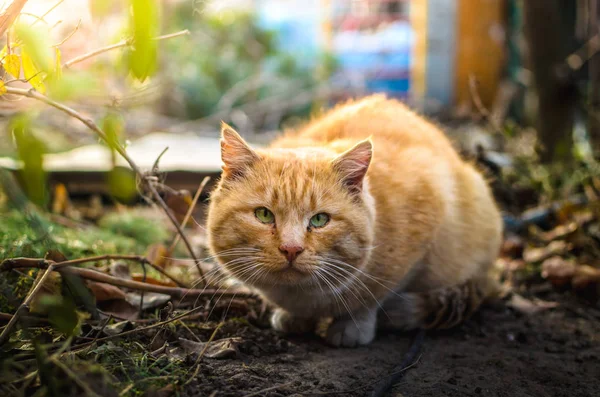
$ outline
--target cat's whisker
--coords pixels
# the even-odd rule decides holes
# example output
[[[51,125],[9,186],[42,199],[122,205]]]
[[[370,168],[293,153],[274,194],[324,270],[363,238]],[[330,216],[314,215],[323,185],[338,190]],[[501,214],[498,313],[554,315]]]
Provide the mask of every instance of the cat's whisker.
[[[331,271],[342,271],[346,274],[352,277],[359,284],[357,286],[357,291],[360,295],[360,291],[358,288],[361,288],[369,294],[373,300],[377,305],[382,312],[389,318],[389,316],[382,304],[364,282],[355,274],[346,269],[344,269],[333,264],[326,262],[321,262],[327,265],[332,267]],[[369,309],[371,308],[364,305]]]
[[[391,282],[371,275],[364,271],[345,262],[326,256],[324,257],[326,261],[330,261],[336,264],[347,267],[353,270],[358,272],[372,281],[384,288],[392,294],[398,297],[405,298],[396,291],[383,284],[381,281],[387,282],[391,284]]]
[[[327,279],[326,274],[321,274],[323,280],[329,285],[333,293],[338,296],[340,301],[343,305],[345,308],[347,312],[358,329],[360,329],[360,328],[351,310],[349,305],[342,294],[339,289],[335,287],[331,281]]]
[[[223,271],[220,267],[217,267],[206,274],[205,278],[207,281],[202,291],[203,292],[210,286],[214,286],[217,280],[220,282],[228,278],[228,275],[224,273],[218,274],[215,279],[211,279],[212,275]],[[238,265],[241,266],[246,262],[250,262],[256,259],[253,257],[243,257],[241,258],[236,258],[226,263],[229,266],[237,267]],[[201,295],[200,293],[194,303],[195,308]],[[200,279],[195,282],[194,288],[198,284],[203,280]],[[211,300],[221,287],[220,285],[211,298]],[[182,296],[180,303],[187,295],[187,293]]]
[[[340,285],[341,285],[340,292],[347,291],[354,296],[356,300],[360,302],[366,309],[370,309],[358,290],[356,292],[351,288],[353,285],[352,281],[348,282],[344,282],[343,278],[347,278],[343,275],[338,273],[335,273],[334,269],[321,268],[322,272],[326,273]]]

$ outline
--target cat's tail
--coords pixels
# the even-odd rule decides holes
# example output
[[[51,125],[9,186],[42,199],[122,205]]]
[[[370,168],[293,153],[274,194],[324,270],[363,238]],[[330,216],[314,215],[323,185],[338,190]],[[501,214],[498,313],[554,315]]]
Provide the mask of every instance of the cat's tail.
[[[496,282],[489,277],[470,280],[463,284],[451,287],[447,287],[421,293],[407,292],[398,294],[387,299],[384,303],[380,318],[383,326],[402,329],[413,329],[417,328],[432,329],[446,329],[454,327],[466,320],[487,300],[497,295],[499,290]]]

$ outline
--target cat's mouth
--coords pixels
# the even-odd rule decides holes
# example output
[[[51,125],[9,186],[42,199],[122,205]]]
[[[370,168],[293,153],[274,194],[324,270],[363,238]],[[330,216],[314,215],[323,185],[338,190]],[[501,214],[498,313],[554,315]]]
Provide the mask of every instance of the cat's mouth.
[[[259,286],[258,284],[264,283],[265,286],[298,284],[311,279],[312,271],[311,266],[291,264],[286,264],[279,267],[272,267],[267,269],[264,273],[264,277],[256,280],[255,285]]]

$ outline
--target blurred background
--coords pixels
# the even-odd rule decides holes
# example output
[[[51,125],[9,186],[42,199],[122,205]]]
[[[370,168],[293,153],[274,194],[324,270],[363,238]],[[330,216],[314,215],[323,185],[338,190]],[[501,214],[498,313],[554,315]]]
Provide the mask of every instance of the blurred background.
[[[105,0],[21,0],[4,2],[0,23],[5,44],[1,56],[3,87],[32,88],[96,123],[109,137],[107,144],[82,122],[37,99],[8,92],[0,96],[0,167],[14,178],[28,200],[61,216],[68,212],[63,198],[82,200],[89,209],[71,212],[70,217],[95,221],[104,213],[97,207],[139,203],[143,197],[136,184],[139,180],[114,146],[122,146],[142,171],[159,173],[174,192],[184,192],[187,199],[206,175],[212,178],[203,198],[220,173],[219,128],[221,120],[231,124],[254,145],[266,145],[275,135],[340,102],[379,92],[398,99],[439,122],[463,153],[489,171],[496,195],[506,212],[515,216],[524,210],[583,193],[587,184],[597,190],[597,157],[600,147],[600,68],[597,0],[171,0],[145,2]]]

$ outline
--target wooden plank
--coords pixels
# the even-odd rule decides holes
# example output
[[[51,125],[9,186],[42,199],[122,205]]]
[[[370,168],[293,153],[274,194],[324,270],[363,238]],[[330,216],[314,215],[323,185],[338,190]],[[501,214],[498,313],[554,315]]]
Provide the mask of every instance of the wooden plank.
[[[469,78],[472,74],[479,82],[479,94],[485,107],[491,107],[499,82],[504,64],[505,41],[506,31],[505,16],[506,0],[459,0],[458,19],[457,55],[456,62],[456,104],[460,106],[471,103],[471,97],[469,87]]]

